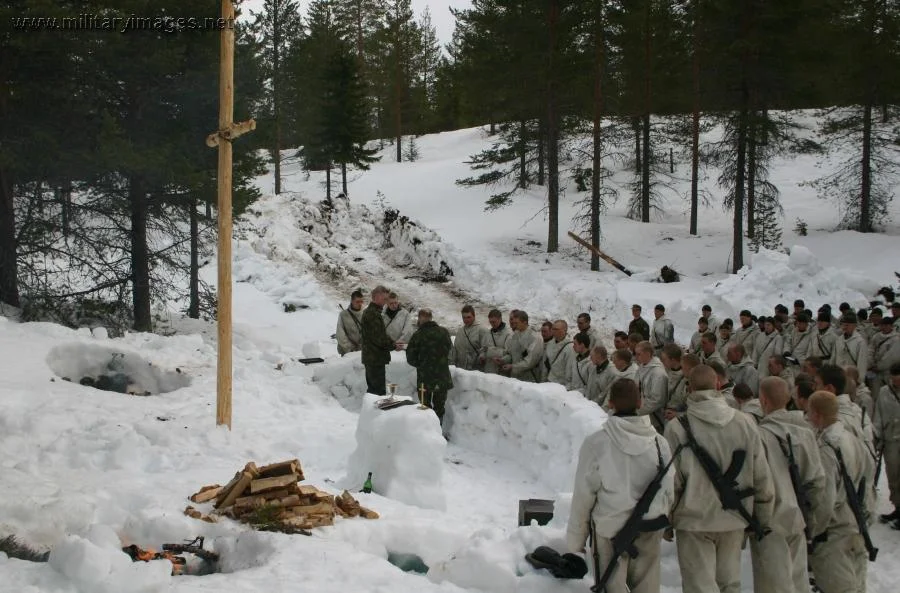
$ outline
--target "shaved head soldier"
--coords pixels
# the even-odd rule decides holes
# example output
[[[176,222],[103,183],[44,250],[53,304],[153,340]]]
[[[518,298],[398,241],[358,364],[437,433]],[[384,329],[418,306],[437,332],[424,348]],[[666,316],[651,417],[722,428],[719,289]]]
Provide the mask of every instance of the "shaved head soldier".
[[[755,531],[761,531],[771,525],[775,499],[774,488],[765,453],[756,424],[753,420],[729,407],[716,387],[718,382],[717,375],[709,366],[700,365],[691,372],[692,391],[688,396],[688,407],[685,415],[666,425],[665,436],[673,450],[680,446],[689,447],[676,458],[675,496],[676,504],[672,512],[683,591],[687,593],[707,593],[711,591],[740,591],[741,551],[747,526],[755,524]],[[750,495],[740,500],[744,514],[723,508],[716,486],[701,459],[701,455],[732,476],[737,489],[750,491]],[[739,457],[744,461],[739,465],[732,465]]]

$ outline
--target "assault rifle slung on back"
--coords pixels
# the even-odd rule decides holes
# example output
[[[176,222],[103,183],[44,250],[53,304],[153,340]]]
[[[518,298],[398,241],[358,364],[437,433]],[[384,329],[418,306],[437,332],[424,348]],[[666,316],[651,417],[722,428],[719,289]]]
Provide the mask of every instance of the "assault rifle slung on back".
[[[627,552],[631,558],[635,558],[639,555],[634,542],[641,533],[657,531],[669,527],[669,521],[667,515],[661,515],[655,518],[644,519],[660,489],[666,474],[685,445],[679,445],[668,462],[664,464],[658,442],[656,443],[659,460],[657,473],[642,494],[622,528],[615,535],[612,539],[612,555],[602,575],[595,581],[595,585],[590,588],[593,593],[603,593],[617,566],[619,558]],[[599,559],[593,525],[591,520],[595,577],[599,574]]]
[[[746,522],[758,540],[762,540],[767,533],[756,518],[748,512],[743,505],[742,500],[756,494],[756,490],[750,487],[739,489],[736,480],[746,460],[747,451],[739,449],[733,452],[731,462],[728,468],[724,473],[716,461],[712,458],[711,454],[698,443],[692,431],[687,416],[682,416],[677,419],[685,430],[687,438],[687,445],[692,451],[706,474],[712,483],[720,500],[723,510],[737,512]]]

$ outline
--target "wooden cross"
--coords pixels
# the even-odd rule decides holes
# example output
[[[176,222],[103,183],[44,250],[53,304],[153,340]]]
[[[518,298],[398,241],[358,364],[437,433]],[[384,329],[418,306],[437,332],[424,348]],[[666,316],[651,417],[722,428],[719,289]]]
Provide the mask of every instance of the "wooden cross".
[[[235,33],[234,29],[235,13],[233,0],[222,0],[221,14],[224,25],[221,32],[220,57],[219,112],[218,129],[206,138],[207,147],[218,147],[218,271],[217,304],[218,340],[216,425],[226,424],[231,430],[232,410],[232,261],[232,146],[231,141],[243,134],[255,129],[255,120],[235,124],[233,120],[234,60]]]

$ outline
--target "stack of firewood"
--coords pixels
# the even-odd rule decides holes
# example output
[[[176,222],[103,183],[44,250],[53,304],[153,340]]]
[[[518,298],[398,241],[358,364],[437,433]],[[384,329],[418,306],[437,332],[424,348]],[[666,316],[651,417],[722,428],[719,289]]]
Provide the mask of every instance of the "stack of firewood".
[[[203,487],[189,499],[196,503],[206,503],[212,501],[215,509],[211,514],[205,514],[191,506],[185,508],[185,514],[198,519],[215,522],[217,514],[247,523],[262,529],[287,531],[296,530],[305,530],[333,524],[335,516],[374,519],[379,517],[377,512],[362,507],[346,490],[339,496],[332,495],[311,485],[299,485],[304,478],[300,462],[294,459],[259,467],[250,461],[226,486],[212,485]]]

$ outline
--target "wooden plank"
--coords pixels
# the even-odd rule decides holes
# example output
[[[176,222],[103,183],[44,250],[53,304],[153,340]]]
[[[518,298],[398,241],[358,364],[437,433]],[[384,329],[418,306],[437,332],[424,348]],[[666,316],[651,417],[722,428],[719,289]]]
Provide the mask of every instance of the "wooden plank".
[[[221,508],[231,506],[237,498],[241,497],[253,480],[252,474],[243,471],[241,477],[224,499],[217,499],[216,508]]]
[[[217,497],[223,486],[216,484],[202,487],[199,491],[191,496],[190,500],[196,503],[205,503]]]
[[[271,464],[259,468],[259,478],[265,478],[279,476],[293,473],[298,475],[301,480],[302,478],[302,471],[300,463],[298,459],[293,459],[285,461]]]
[[[283,488],[293,483],[297,482],[297,474],[288,474],[290,475],[285,475],[268,478],[262,478],[253,480],[250,484],[250,493],[255,494],[266,490]]]
[[[632,272],[617,261],[602,251],[596,248],[590,243],[570,231],[568,234],[571,238],[581,245],[587,248],[599,257],[614,267],[628,276],[632,276]]]

